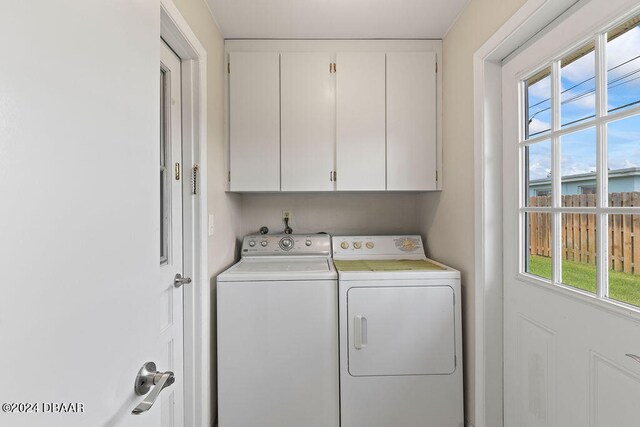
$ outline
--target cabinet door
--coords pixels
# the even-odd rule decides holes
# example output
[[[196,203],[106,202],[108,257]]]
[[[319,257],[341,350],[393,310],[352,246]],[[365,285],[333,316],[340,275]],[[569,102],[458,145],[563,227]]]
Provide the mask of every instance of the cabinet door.
[[[436,58],[434,52],[387,52],[387,190],[436,190],[436,74],[435,70]]]
[[[326,53],[281,53],[281,175],[283,191],[334,191],[334,183],[331,172],[335,170],[335,124],[334,111],[335,95],[333,81],[333,76],[330,72],[330,55]]]
[[[337,171],[338,175],[337,189],[347,191],[370,190],[385,190],[385,53],[337,53],[336,94]]]
[[[229,97],[230,170],[231,174],[230,191],[280,191],[280,165],[279,68],[279,54],[268,52],[235,52],[230,54]]]

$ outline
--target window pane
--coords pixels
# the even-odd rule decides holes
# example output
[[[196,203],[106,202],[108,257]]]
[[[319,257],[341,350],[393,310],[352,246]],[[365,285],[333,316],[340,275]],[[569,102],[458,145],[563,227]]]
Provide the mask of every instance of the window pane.
[[[525,190],[527,197],[525,197],[525,206],[551,206],[551,188],[552,184],[551,177],[551,141],[547,140],[542,142],[525,146],[525,171],[527,174],[525,177]]]
[[[561,183],[562,205],[564,207],[572,206],[591,207],[596,205],[596,196],[594,191],[596,183],[596,133],[595,128],[590,128],[585,130],[565,135],[561,139]]]
[[[593,293],[596,292],[596,214],[580,214],[566,213],[562,215],[562,283],[569,286]]]
[[[525,219],[526,238],[525,247],[525,272],[550,280],[552,276],[552,247],[551,238],[552,234],[551,217],[549,213],[532,212],[526,214]]]
[[[526,105],[525,138],[529,138],[541,135],[549,132],[551,127],[551,86],[550,69],[547,68],[528,79],[525,83]]]
[[[640,191],[640,116],[634,116],[614,122],[608,124],[608,176],[609,206],[631,206],[631,199],[639,197],[637,191]],[[640,207],[640,202],[636,202],[632,205]]]
[[[561,60],[561,124],[563,127],[581,122],[595,117],[595,59],[594,44],[592,43],[571,53]]]
[[[163,70],[160,71],[160,162],[160,178],[159,182],[160,192],[160,263],[165,265],[168,261],[168,241],[169,219],[169,188],[170,182],[169,171],[167,167],[167,117],[167,106],[169,105],[167,101],[168,92],[167,87],[168,81],[166,72]]]
[[[611,112],[627,108],[640,103],[640,30],[637,17],[607,33],[608,40],[607,47],[608,111]]]
[[[609,229],[609,298],[631,304],[640,307],[640,215],[609,215],[608,223]]]

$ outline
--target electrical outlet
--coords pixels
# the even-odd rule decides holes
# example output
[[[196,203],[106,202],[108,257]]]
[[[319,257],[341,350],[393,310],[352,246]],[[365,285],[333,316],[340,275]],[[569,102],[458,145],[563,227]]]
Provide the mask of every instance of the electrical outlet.
[[[282,210],[282,218],[283,222],[287,219],[288,219],[290,223],[292,220],[292,211],[290,210]]]

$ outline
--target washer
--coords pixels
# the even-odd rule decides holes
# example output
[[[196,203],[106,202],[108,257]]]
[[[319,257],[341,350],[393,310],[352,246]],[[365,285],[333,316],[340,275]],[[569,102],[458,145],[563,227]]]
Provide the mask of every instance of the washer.
[[[218,383],[219,409],[219,427],[271,426],[276,427],[330,427],[339,425],[339,401],[337,275],[331,259],[331,240],[329,235],[249,235],[244,238],[239,262],[217,277]]]
[[[341,427],[418,427],[459,427],[463,425],[463,404],[460,275],[458,271],[426,258],[420,236],[345,236],[333,238],[333,256],[339,278],[340,360]]]

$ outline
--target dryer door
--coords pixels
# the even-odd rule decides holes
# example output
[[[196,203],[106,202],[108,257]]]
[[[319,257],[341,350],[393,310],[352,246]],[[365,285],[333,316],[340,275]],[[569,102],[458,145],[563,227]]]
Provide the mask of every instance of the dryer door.
[[[433,375],[454,373],[455,367],[454,290],[448,286],[418,286],[416,287],[365,287],[351,288],[348,292],[348,317],[349,321],[348,342],[348,364],[350,376]]]

